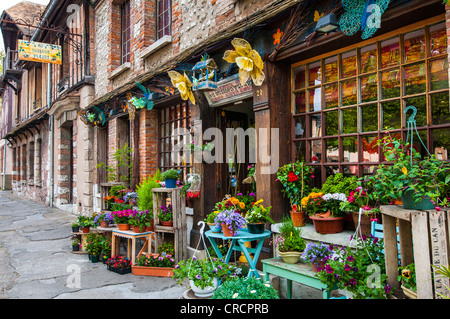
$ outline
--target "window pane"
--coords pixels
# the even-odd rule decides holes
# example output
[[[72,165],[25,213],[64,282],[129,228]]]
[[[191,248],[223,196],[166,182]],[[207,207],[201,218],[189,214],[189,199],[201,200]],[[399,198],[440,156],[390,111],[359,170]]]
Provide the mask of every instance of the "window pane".
[[[446,57],[445,59],[441,59],[432,61],[430,62],[431,84],[431,90],[435,90],[446,89],[449,87],[448,76],[448,60]]]
[[[294,134],[296,139],[300,138],[305,137],[305,116],[296,116],[295,118],[294,116],[294,121],[295,125],[294,130]]]
[[[378,117],[377,104],[372,104],[370,105],[366,105],[361,107],[362,125],[362,132],[365,132],[378,131]]]
[[[432,136],[432,149],[430,152],[431,154],[435,154],[438,159],[447,160],[449,159],[450,145],[450,131],[449,127],[444,129],[440,129],[432,130],[431,134]]]
[[[335,56],[325,60],[325,82],[330,82],[337,81],[338,79],[338,65],[337,56]]]
[[[368,46],[361,49],[360,53],[361,57],[361,73],[365,73],[369,72],[374,71],[377,69],[377,48],[376,43],[372,45]]]
[[[414,149],[420,153],[422,157],[426,157],[429,156],[426,148],[425,147],[427,144],[427,131],[425,130],[418,130],[418,131],[420,138],[418,137],[416,132],[414,133],[413,140]],[[423,143],[424,144],[426,145],[424,147]],[[421,138],[422,142],[420,141]]]
[[[400,96],[400,74],[399,69],[395,69],[393,70],[381,73],[382,85],[382,99],[386,99]]]
[[[334,83],[336,84],[325,85],[324,88],[324,92],[325,108],[330,109],[328,108],[333,108],[338,107],[339,103],[339,96],[338,83]]]
[[[353,137],[346,137],[342,138],[343,158],[343,162],[358,162],[357,141],[357,137],[355,136],[351,136]]]
[[[366,102],[376,101],[377,99],[377,76],[378,75],[374,74],[373,75],[365,76],[361,77],[361,99],[363,103]]]
[[[416,61],[425,58],[425,32],[422,28],[422,30],[415,31],[404,35],[404,46],[405,54],[404,59],[405,59],[404,63]]]
[[[444,92],[431,95],[431,109],[432,123],[433,125],[446,124],[450,124],[450,112],[449,95],[448,91]],[[450,130],[450,128],[447,129]]]
[[[415,64],[404,68],[405,78],[405,94],[409,95],[426,92],[426,78],[425,63],[421,63],[419,64]]]
[[[294,114],[304,113],[306,110],[306,98],[305,91],[303,91],[295,93],[295,101]]]
[[[306,154],[306,146],[305,148],[306,142],[304,141],[296,141],[294,142],[295,152],[295,161],[300,160],[305,160]]]
[[[322,145],[321,140],[312,140],[310,146],[311,144],[311,162],[316,163],[321,163],[322,161]]]
[[[342,84],[342,105],[344,106],[353,105],[357,103],[357,88],[356,79],[352,79],[350,80],[341,82]]]
[[[325,136],[338,135],[338,111],[331,111],[324,113],[325,119]]]
[[[358,165],[350,165],[346,166],[342,166],[342,172],[344,176],[358,176]]]
[[[384,68],[391,67],[399,64],[400,60],[400,56],[399,43],[398,37],[391,39],[382,42],[381,45],[381,67]]]
[[[417,113],[415,117],[417,127],[426,126],[427,124],[427,115],[426,100],[426,96],[419,96],[421,97],[417,97],[406,99],[405,102],[405,107],[406,107],[411,105],[416,107],[417,111]],[[406,115],[406,120],[411,115],[411,111],[409,111]],[[405,122],[405,126],[406,128],[406,124]]]
[[[308,108],[310,112],[316,111],[320,111],[322,103],[321,102],[322,97],[321,96],[321,88],[319,87],[314,89],[308,90],[309,94],[309,108]]]
[[[332,175],[334,175],[338,173],[339,173],[339,169],[338,166],[326,166],[325,168],[326,174],[326,178],[327,178]]]
[[[342,76],[343,78],[352,76],[356,75],[356,61],[357,63],[356,56],[356,50],[355,50],[342,54],[341,59],[342,57]]]
[[[400,129],[401,127],[401,105],[399,99],[398,101],[394,101],[386,102],[381,104],[383,117],[382,116],[383,120],[381,129],[390,128],[396,129]]]
[[[318,62],[317,62],[309,64],[309,86],[312,86],[321,84],[321,65],[320,61]]]
[[[314,114],[310,115],[310,124],[311,132],[310,137],[320,137],[322,136],[321,129],[322,131],[322,126],[321,115],[319,114]]]
[[[353,107],[351,108],[342,109],[342,130],[343,134],[348,134],[357,133],[357,107]]]
[[[363,165],[362,167],[363,175],[372,175],[375,170],[375,166],[373,165]]]
[[[339,149],[338,140],[337,138],[334,138],[330,139],[325,139],[326,151],[326,162],[339,162]]]
[[[302,66],[294,70],[294,88],[295,90],[304,88],[306,79],[305,78],[306,74],[305,70],[305,66]]]
[[[441,23],[433,26],[429,28],[430,36],[430,42],[431,56],[434,56],[447,53],[447,39],[446,28],[445,23]]]
[[[377,135],[372,135],[374,136],[364,136],[361,138],[362,142],[362,147],[363,161],[366,162],[378,162],[379,158],[378,153],[378,148],[377,143],[378,139]]]

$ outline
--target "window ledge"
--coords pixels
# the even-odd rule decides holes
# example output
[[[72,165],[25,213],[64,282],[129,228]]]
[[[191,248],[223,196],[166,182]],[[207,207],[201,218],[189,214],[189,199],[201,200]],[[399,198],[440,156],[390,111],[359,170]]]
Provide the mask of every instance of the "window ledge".
[[[131,67],[131,66],[130,62],[126,62],[112,71],[108,78],[110,80],[111,80],[118,76],[126,71],[128,71]]]
[[[146,58],[155,52],[159,50],[163,47],[170,43],[172,43],[172,36],[168,35],[165,35],[149,46],[145,49],[143,51],[141,55],[141,56],[144,60]]]

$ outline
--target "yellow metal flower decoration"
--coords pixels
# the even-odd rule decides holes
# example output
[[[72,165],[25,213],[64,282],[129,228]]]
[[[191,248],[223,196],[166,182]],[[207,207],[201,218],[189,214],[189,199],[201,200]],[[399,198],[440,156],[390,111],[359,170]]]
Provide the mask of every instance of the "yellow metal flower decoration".
[[[239,68],[239,76],[241,85],[245,85],[250,75],[255,86],[261,86],[265,78],[265,75],[263,71],[264,64],[258,52],[254,50],[246,40],[239,38],[234,38],[231,43],[236,50],[227,50],[224,54],[224,60],[230,63],[236,63]]]
[[[183,100],[187,100],[189,99],[195,106],[195,98],[192,91],[192,83],[188,77],[185,73],[182,75],[179,73],[175,71],[168,71],[168,74],[171,80],[173,86],[177,88],[179,91]]]

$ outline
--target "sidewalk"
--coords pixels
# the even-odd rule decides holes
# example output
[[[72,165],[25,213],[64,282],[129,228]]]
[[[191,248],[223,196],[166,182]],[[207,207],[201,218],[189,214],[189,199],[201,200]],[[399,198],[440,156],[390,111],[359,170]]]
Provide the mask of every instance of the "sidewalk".
[[[38,204],[32,201],[22,199],[14,195],[9,191],[0,191],[0,299],[54,299],[180,299],[186,287],[177,285],[172,278],[138,276],[130,274],[120,275],[107,270],[105,265],[101,263],[91,263],[86,255],[76,254],[71,254],[71,222],[73,218],[68,212]]]

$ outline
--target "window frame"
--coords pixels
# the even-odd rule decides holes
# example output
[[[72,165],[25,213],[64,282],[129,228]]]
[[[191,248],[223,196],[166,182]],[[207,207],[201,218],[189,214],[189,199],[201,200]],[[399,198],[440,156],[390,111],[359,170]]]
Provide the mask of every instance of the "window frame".
[[[126,0],[120,4],[120,34],[121,38],[120,47],[120,61],[122,65],[131,61],[131,20],[130,16],[131,12],[131,0]]]
[[[172,30],[171,26],[172,24],[172,17],[171,13],[172,9],[172,1],[170,0],[157,0],[156,3],[156,40],[158,40],[162,38],[167,35],[171,36]],[[167,17],[169,21],[165,21],[165,13],[167,12],[169,13]],[[162,3],[163,9],[162,7],[162,12],[160,12],[160,4]],[[161,17],[163,21],[162,24],[162,28],[161,25],[160,27]]]

